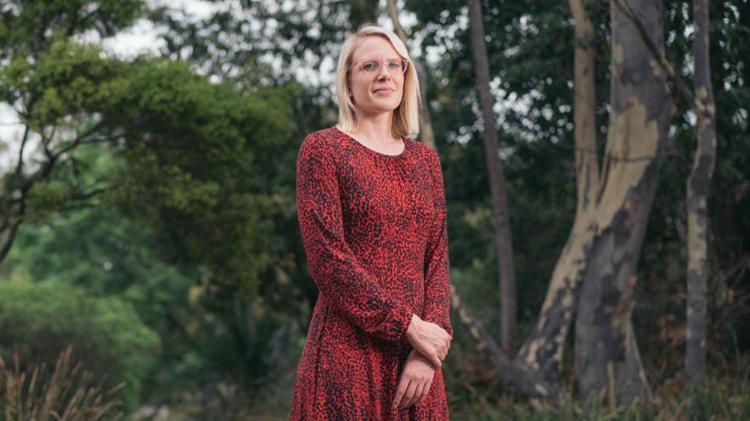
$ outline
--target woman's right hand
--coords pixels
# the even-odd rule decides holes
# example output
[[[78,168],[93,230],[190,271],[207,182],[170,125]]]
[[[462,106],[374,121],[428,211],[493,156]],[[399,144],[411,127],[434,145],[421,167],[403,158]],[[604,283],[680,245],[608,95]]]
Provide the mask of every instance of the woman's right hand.
[[[414,349],[421,353],[425,357],[431,361],[435,368],[439,368],[447,355],[452,338],[444,329],[437,324],[425,321],[414,314],[406,333],[407,339]]]

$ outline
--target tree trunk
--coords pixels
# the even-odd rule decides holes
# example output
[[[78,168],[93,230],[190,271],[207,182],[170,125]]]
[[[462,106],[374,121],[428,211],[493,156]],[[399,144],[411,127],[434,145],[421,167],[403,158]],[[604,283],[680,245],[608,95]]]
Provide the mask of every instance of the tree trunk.
[[[596,192],[599,186],[599,172],[597,151],[595,110],[596,102],[594,50],[591,44],[594,38],[593,25],[586,13],[581,0],[569,0],[569,5],[574,18],[575,27],[574,96],[574,117],[577,194],[577,215],[585,213],[592,209]]]
[[[420,136],[422,142],[435,150],[436,147],[432,123],[427,100],[428,79],[425,71],[420,62],[412,57],[411,60],[417,72],[420,87],[419,110]],[[394,0],[387,0],[387,11],[396,33],[404,42],[408,46],[406,35],[400,23],[398,15],[398,9]]]
[[[499,277],[501,312],[501,345],[509,355],[513,354],[515,345],[516,313],[516,303],[515,274],[513,266],[512,241],[509,220],[506,183],[504,176],[503,164],[499,157],[497,134],[490,87],[489,64],[484,38],[485,34],[480,0],[469,0],[469,12],[472,53],[477,80],[484,127],[484,147],[490,182],[493,219],[495,231],[495,246],[499,268],[498,273]]]
[[[595,101],[593,52],[586,43],[594,29],[586,16],[580,0],[569,0],[576,24],[576,64],[575,75],[576,171],[578,200],[575,222],[569,238],[558,260],[538,322],[515,360],[509,359],[476,320],[472,319],[455,293],[453,305],[480,345],[487,348],[494,364],[503,375],[503,380],[529,395],[548,398],[557,396],[560,389],[560,370],[564,341],[576,304],[579,309],[576,321],[576,363],[579,389],[583,396],[608,396],[612,405],[631,402],[636,399],[651,402],[650,389],[643,370],[630,319],[633,303],[633,289],[637,280],[635,272],[648,218],[656,189],[661,151],[666,138],[672,103],[666,89],[665,71],[671,70],[663,56],[663,48],[660,5],[644,0],[635,1],[636,18],[645,21],[638,31],[620,9],[612,7],[612,70],[610,127],[602,175],[597,164],[594,106]],[[473,47],[484,37],[475,22],[481,23],[481,11],[478,0],[470,0]],[[488,68],[482,42],[475,51],[478,79],[489,81]],[[659,40],[654,49],[656,59],[648,54],[654,40]],[[494,123],[494,117],[486,118],[485,125]],[[480,92],[489,95],[487,84]]]
[[[611,108],[607,146],[605,153],[601,185],[597,198],[594,218],[596,229],[587,264],[583,273],[576,325],[575,357],[579,392],[584,398],[609,396],[612,404],[630,403],[637,399],[650,402],[650,390],[644,375],[630,321],[633,304],[633,291],[637,280],[636,269],[644,234],[656,190],[662,150],[667,135],[672,106],[665,82],[665,75],[652,57],[635,26],[612,1],[611,10],[612,51]],[[649,38],[656,41],[657,48],[663,52],[661,3],[644,0],[630,0],[630,5],[641,22]]]
[[[568,333],[575,306],[574,298],[585,266],[595,230],[593,218],[594,200],[599,185],[595,117],[595,90],[594,51],[591,45],[593,26],[584,9],[581,0],[570,0],[569,4],[575,21],[575,38],[574,87],[573,100],[574,106],[577,203],[576,214],[572,230],[554,269],[546,297],[536,324],[518,355],[518,360],[528,368],[539,373],[550,396],[559,394],[564,342]]]
[[[706,377],[706,359],[705,355],[706,337],[706,297],[708,270],[706,262],[707,254],[707,217],[706,202],[716,158],[716,138],[715,107],[712,89],[709,55],[709,17],[708,0],[694,0],[693,5],[695,24],[694,44],[695,68],[695,102],[697,118],[697,148],[691,173],[687,182],[688,254],[687,287],[687,315],[686,372],[690,385],[699,386],[704,384]]]

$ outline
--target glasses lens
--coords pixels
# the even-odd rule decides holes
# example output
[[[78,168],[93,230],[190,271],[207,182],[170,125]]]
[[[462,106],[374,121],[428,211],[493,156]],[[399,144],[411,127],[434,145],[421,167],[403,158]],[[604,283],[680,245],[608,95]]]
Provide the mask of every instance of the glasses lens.
[[[388,69],[391,71],[398,71],[396,70],[402,71],[403,67],[402,62],[399,60],[388,60],[387,63]]]
[[[370,72],[375,71],[377,71],[379,67],[379,63],[377,61],[369,60],[371,61],[366,61],[362,63],[361,68],[364,71]]]
[[[392,72],[399,71],[405,73],[408,67],[408,61],[404,59],[393,59],[389,60],[385,60],[384,62],[388,70]],[[359,70],[366,72],[375,72],[380,71],[381,62],[376,60],[368,60],[363,62],[358,65]]]

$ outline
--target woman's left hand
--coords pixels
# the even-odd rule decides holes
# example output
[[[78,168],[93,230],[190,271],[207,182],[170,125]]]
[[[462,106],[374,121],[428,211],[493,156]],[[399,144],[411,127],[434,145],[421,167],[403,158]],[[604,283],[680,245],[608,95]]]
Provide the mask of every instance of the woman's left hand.
[[[402,409],[416,403],[427,396],[436,370],[430,361],[420,353],[413,348],[404,365],[397,389],[396,395],[391,407]]]

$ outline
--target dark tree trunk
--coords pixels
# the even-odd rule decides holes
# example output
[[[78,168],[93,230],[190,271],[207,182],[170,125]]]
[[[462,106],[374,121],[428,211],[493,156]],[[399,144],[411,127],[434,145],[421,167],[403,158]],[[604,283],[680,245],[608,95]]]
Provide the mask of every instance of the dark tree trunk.
[[[484,147],[490,182],[493,220],[495,231],[495,247],[499,269],[498,273],[499,277],[501,313],[501,343],[504,350],[510,355],[514,354],[516,321],[516,299],[515,274],[513,264],[512,241],[509,219],[506,184],[502,162],[499,157],[498,142],[490,86],[489,63],[484,38],[485,34],[480,0],[469,0],[469,12],[472,54],[476,74],[484,128]]]

